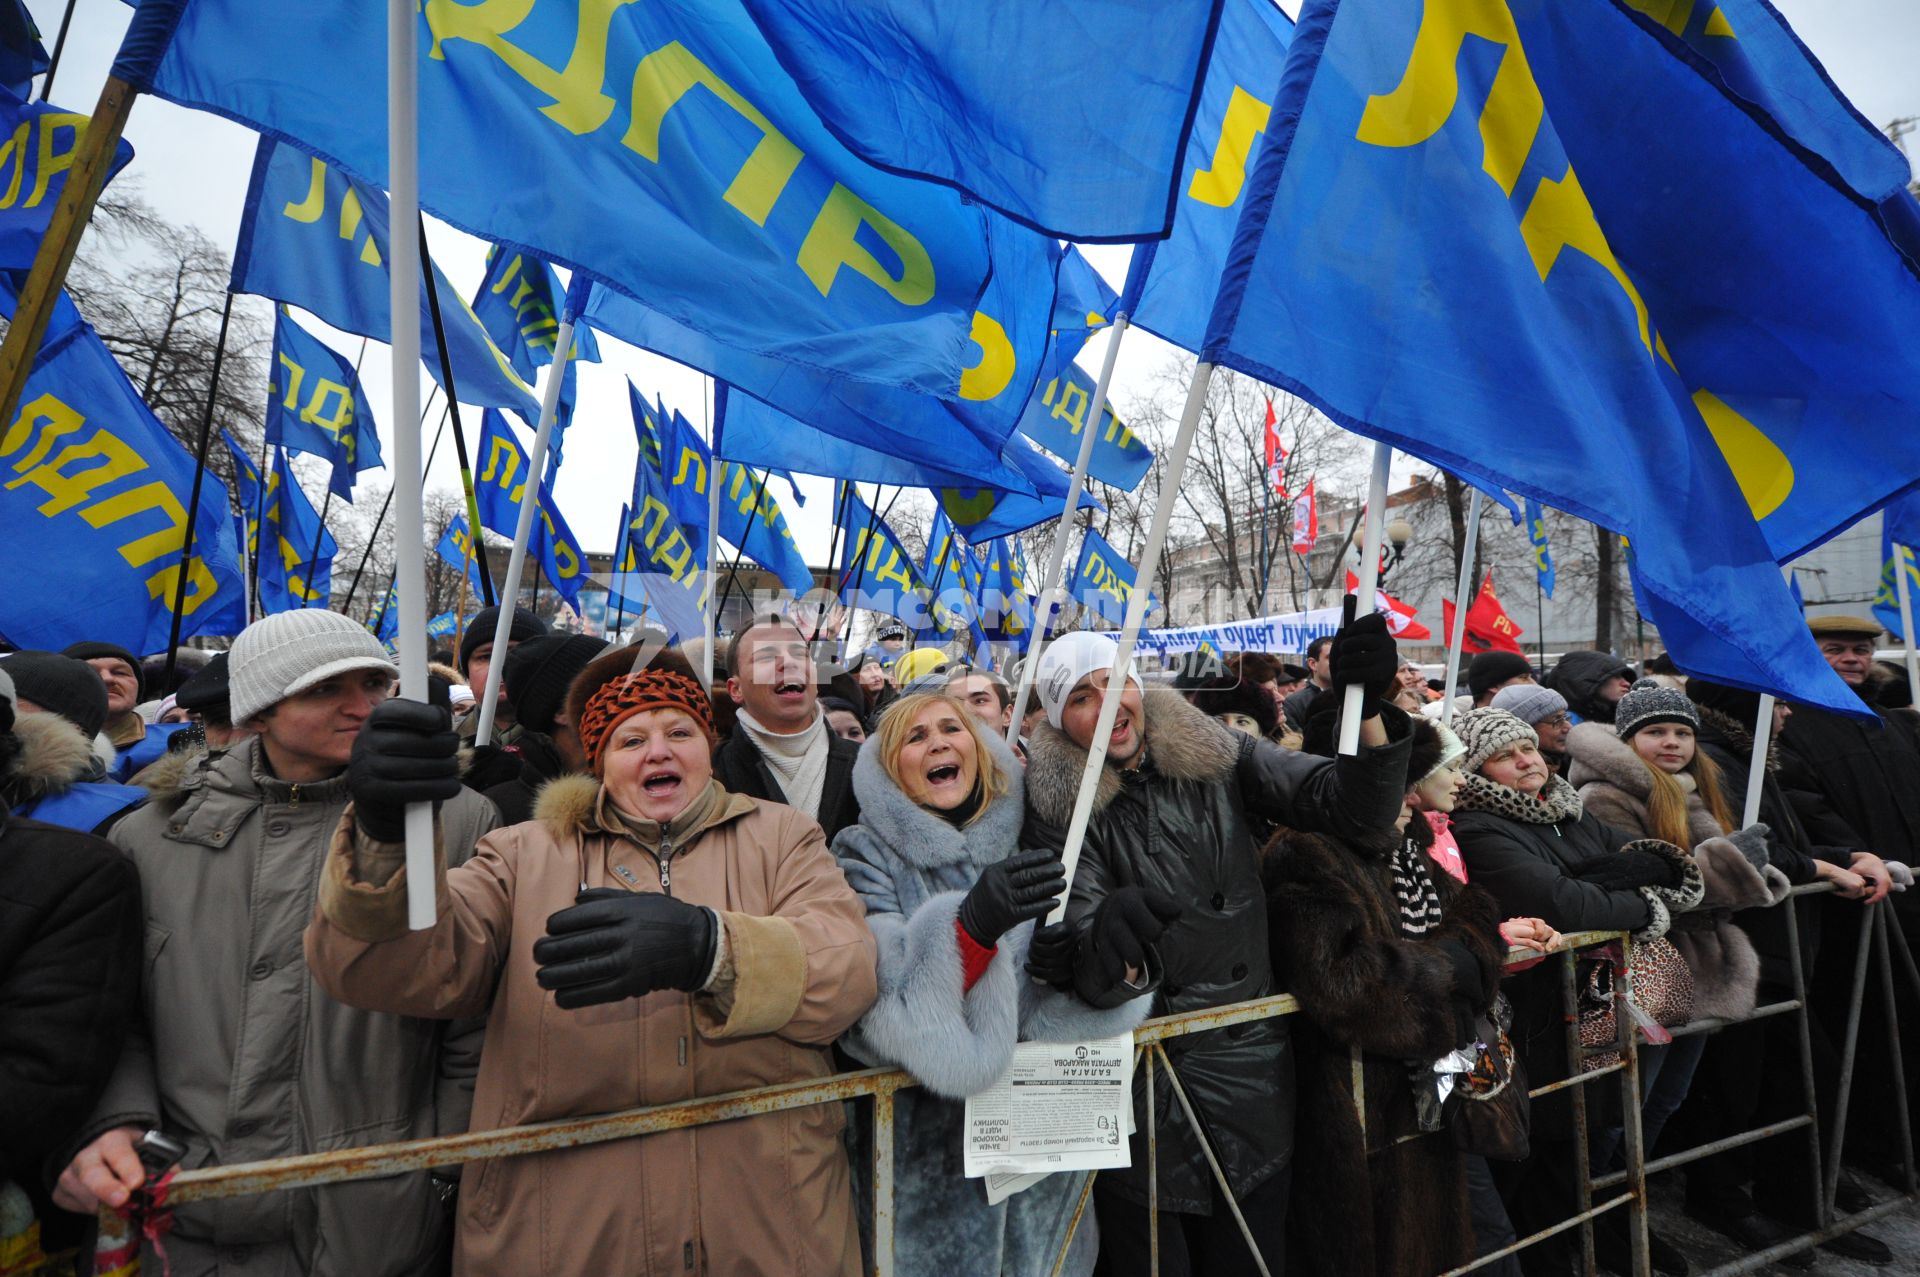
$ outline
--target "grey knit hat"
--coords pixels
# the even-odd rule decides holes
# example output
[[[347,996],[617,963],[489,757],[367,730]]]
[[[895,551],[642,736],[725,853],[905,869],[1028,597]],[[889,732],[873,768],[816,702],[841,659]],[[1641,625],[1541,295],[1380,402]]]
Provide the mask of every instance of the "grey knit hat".
[[[1616,705],[1614,725],[1621,740],[1628,740],[1642,728],[1661,723],[1680,723],[1698,729],[1700,721],[1697,707],[1685,693],[1651,678],[1637,680]]]
[[[381,669],[398,678],[398,672],[384,647],[364,627],[341,614],[320,609],[300,609],[273,614],[250,625],[234,640],[229,663],[230,721],[239,725],[280,701],[340,673],[358,669]]]
[[[1538,737],[1532,726],[1504,710],[1484,707],[1471,710],[1455,719],[1455,728],[1465,749],[1461,768],[1470,773],[1478,773],[1487,760],[1497,753],[1521,741],[1538,744]]]
[[[1527,724],[1537,724],[1568,709],[1568,704],[1564,696],[1550,688],[1529,684],[1517,684],[1498,691],[1490,703],[1490,707],[1508,712]]]

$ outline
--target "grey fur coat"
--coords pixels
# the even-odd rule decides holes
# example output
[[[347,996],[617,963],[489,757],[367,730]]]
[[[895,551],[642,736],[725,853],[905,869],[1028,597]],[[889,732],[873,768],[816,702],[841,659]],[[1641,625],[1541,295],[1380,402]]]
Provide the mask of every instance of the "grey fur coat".
[[[966,991],[955,925],[959,904],[984,867],[1017,852],[1025,804],[1021,771],[1008,746],[996,734],[983,733],[996,762],[1011,780],[1008,792],[993,800],[967,829],[957,829],[911,801],[884,772],[873,740],[862,748],[852,779],[862,818],[835,837],[832,847],[851,885],[862,897],[878,948],[878,999],[840,1045],[868,1064],[905,1067],[924,1085],[897,1094],[895,1118],[895,1265],[903,1273],[1001,1274],[1010,1277],[1050,1273],[1084,1185],[1085,1174],[1055,1174],[998,1205],[988,1206],[982,1181],[963,1178],[962,1098],[988,1087],[1008,1066],[1017,1040],[1074,1041],[1129,1032],[1146,1017],[1151,1000],[1143,996],[1112,1010],[1098,1010],[1031,980],[1023,970],[1034,924],[1024,923],[1003,937],[986,972]],[[1093,1212],[1086,1212],[1078,1225],[1065,1273],[1090,1273],[1098,1247]]]
[[[1740,1019],[1755,1009],[1761,962],[1745,932],[1729,920],[1734,911],[1774,905],[1785,899],[1791,886],[1782,872],[1766,862],[1765,825],[1756,838],[1741,830],[1725,836],[1696,789],[1691,774],[1674,777],[1686,792],[1691,855],[1701,871],[1706,891],[1696,909],[1676,916],[1667,937],[1681,953],[1694,979],[1694,1017]],[[1653,781],[1630,744],[1620,740],[1612,726],[1582,722],[1570,733],[1571,777],[1588,812],[1615,828],[1639,837],[1650,837],[1648,807]]]

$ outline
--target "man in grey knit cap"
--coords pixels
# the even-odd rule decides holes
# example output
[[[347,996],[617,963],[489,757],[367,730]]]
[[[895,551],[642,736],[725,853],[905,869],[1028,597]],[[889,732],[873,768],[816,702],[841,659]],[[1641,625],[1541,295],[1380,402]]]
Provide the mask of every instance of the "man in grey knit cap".
[[[1566,742],[1573,725],[1567,700],[1558,691],[1531,683],[1517,683],[1502,688],[1491,698],[1490,707],[1509,713],[1534,728],[1539,741],[1539,752],[1559,775],[1566,776],[1569,764]]]
[[[139,1020],[56,1188],[56,1200],[72,1211],[122,1204],[143,1178],[133,1141],[155,1128],[187,1144],[186,1165],[229,1164],[465,1130],[480,1026],[419,1021],[345,1008],[312,984],[302,943],[329,848],[356,793],[355,819],[399,821],[398,811],[375,811],[360,778],[355,742],[379,733],[392,709],[445,718],[445,710],[388,699],[397,673],[383,648],[362,626],[336,613],[311,609],[267,616],[237,637],[229,663],[231,719],[257,734],[208,759],[182,782],[115,826],[112,839],[142,870],[147,957]],[[177,1207],[166,1248],[175,1271],[383,1277],[431,1270],[448,1230],[433,1181],[425,1172],[361,1183]],[[462,861],[497,820],[493,806],[449,774],[437,818],[450,861]]]

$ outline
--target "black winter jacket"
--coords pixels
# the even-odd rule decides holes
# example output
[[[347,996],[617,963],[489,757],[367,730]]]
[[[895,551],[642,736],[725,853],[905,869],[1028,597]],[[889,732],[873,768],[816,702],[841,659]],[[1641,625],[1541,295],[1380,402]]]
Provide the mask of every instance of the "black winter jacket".
[[[744,728],[736,729],[717,749],[714,756],[714,775],[729,792],[786,805],[785,793],[772,770]],[[829,749],[817,819],[830,843],[841,830],[860,821],[860,808],[852,786],[853,768],[859,754],[859,745],[828,733]]]
[[[1539,917],[1559,931],[1641,930],[1656,922],[1654,902],[1637,890],[1613,890],[1572,876],[1579,865],[1618,850],[1637,839],[1582,812],[1569,783],[1556,776],[1549,783],[1549,797],[1565,794],[1558,821],[1543,807],[1541,822],[1525,821],[1492,807],[1468,806],[1454,812],[1452,826],[1471,882],[1493,893],[1504,917]],[[1512,794],[1516,793],[1474,775],[1460,797],[1463,804],[1474,803],[1476,791],[1485,786]],[[1667,919],[1659,918],[1661,932]]]
[[[14,1179],[40,1200],[47,1160],[64,1152],[100,1097],[116,1063],[133,1015],[139,987],[143,929],[139,875],[132,862],[102,838],[16,817],[0,807],[0,1180]]]
[[[1187,911],[1158,942],[1164,970],[1153,1013],[1166,1014],[1259,998],[1275,992],[1269,961],[1267,911],[1250,817],[1347,837],[1391,826],[1404,793],[1410,727],[1399,710],[1383,710],[1393,742],[1338,762],[1300,754],[1228,730],[1171,691],[1149,691],[1144,697],[1146,758],[1137,770],[1104,769],[1069,900],[1067,919],[1083,927],[1111,889],[1135,885],[1163,889]],[[1284,1020],[1270,1019],[1173,1039],[1166,1046],[1237,1197],[1285,1167],[1293,1151],[1293,1063]],[[1063,848],[1087,754],[1060,731],[1042,723],[1030,741],[1024,846]],[[1158,1185],[1161,1209],[1204,1214],[1211,1210],[1211,1174],[1194,1134],[1163,1077],[1156,1091],[1159,1144]],[[1107,1172],[1120,1191],[1143,1204],[1148,1199],[1144,1101],[1137,1091],[1134,1158],[1127,1171]]]
[[[508,752],[518,759],[519,773],[511,779],[499,782],[482,791],[500,812],[502,827],[532,821],[534,804],[540,787],[566,773],[567,769],[550,737],[530,730],[522,732]]]
[[[1912,863],[1920,851],[1920,751],[1904,724],[1890,720],[1878,725],[1821,709],[1796,706],[1780,736],[1781,783],[1797,806],[1814,843],[1871,852],[1883,858]]]

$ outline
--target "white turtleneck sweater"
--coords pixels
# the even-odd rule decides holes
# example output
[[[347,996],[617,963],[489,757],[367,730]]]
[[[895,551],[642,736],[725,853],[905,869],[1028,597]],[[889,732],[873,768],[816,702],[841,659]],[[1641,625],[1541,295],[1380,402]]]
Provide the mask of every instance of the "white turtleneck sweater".
[[[736,714],[736,725],[744,730],[774,773],[788,804],[814,818],[819,819],[825,769],[829,752],[829,739],[824,713],[817,711],[810,726],[797,733],[787,734],[772,732],[742,707]]]

